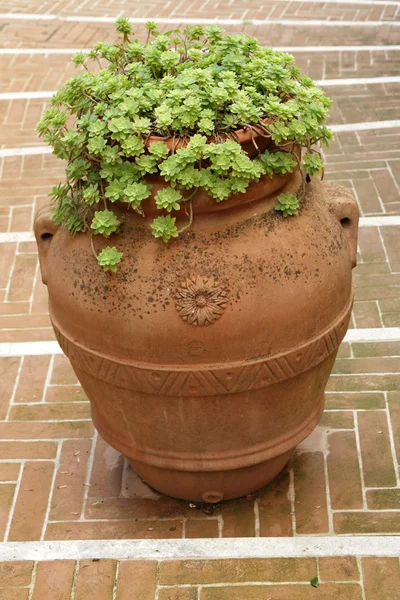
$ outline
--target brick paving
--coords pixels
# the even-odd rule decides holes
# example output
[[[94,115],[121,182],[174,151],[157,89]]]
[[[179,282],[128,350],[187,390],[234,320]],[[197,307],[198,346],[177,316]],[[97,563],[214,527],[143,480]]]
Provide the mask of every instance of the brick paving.
[[[229,33],[243,32],[256,37],[264,44],[272,46],[315,46],[338,45],[352,46],[363,45],[391,45],[399,43],[399,26],[393,26],[388,22],[376,27],[368,26],[363,24],[351,26],[296,25],[274,24],[256,25],[244,22],[239,25],[224,25],[224,29]],[[97,41],[111,42],[115,41],[115,28],[113,23],[88,22],[74,22],[59,20],[12,20],[5,17],[0,20],[0,47],[13,48],[91,48]],[[177,17],[176,23],[160,24],[159,29],[164,32],[174,27],[185,27]],[[147,32],[142,24],[136,24],[135,29],[136,34],[141,40],[145,39]],[[152,18],[158,18],[155,14]]]
[[[343,343],[327,388],[326,409],[317,430],[301,444],[285,470],[273,483],[251,496],[212,507],[166,498],[144,484],[119,454],[97,436],[91,422],[88,401],[65,357],[48,355],[0,358],[0,541],[215,538],[375,535],[400,534],[400,341]],[[134,561],[98,560],[0,563],[0,600],[257,600],[399,600],[400,570],[398,558],[343,557],[338,558],[187,560]],[[352,78],[400,75],[400,52],[393,50],[356,50],[359,45],[399,45],[399,28],[389,24],[399,19],[399,6],[340,3],[241,0],[192,2],[103,0],[58,2],[19,0],[13,4],[0,0],[0,12],[50,13],[57,15],[163,17],[181,18],[276,19],[383,21],[380,27],[361,25],[337,27],[239,24],[224,27],[230,32],[244,31],[273,46],[305,46],[294,54],[300,67],[314,79]],[[326,179],[341,183],[354,192],[363,217],[400,215],[400,128],[340,132],[327,152]],[[356,297],[351,327],[364,328],[400,327],[400,226],[361,227],[358,266],[355,272]],[[35,243],[28,241],[0,243],[0,343],[54,340],[47,311],[47,291],[40,281]],[[48,201],[49,188],[63,176],[63,164],[49,155],[4,157],[0,165],[0,232],[31,232],[34,211]],[[113,23],[26,19],[22,21],[0,18],[0,48],[88,48],[99,40],[114,41]],[[399,83],[340,86],[326,89],[334,101],[330,122],[337,124],[396,119],[399,113]],[[74,71],[67,55],[0,55],[0,92],[52,91],[61,85]],[[0,100],[0,143],[4,149],[39,144],[33,129],[48,99]],[[354,45],[352,51],[310,52],[306,46]],[[139,36],[143,36],[143,25],[135,26]],[[309,584],[318,576],[318,589]]]
[[[388,600],[398,600],[398,591],[400,584],[400,567],[398,558],[365,558],[344,556],[333,559],[328,557],[318,558],[207,560],[181,560],[155,561],[125,560],[121,561],[101,559],[76,561],[68,560],[57,561],[0,563],[0,600],[194,600],[289,600]],[[318,576],[318,587],[312,587],[310,581]]]
[[[20,12],[58,14],[63,15],[75,15],[118,16],[122,14],[132,17],[146,17],[153,18],[181,16],[180,17],[247,19],[322,19],[352,21],[392,21],[398,19],[400,12],[399,7],[380,5],[361,5],[349,2],[337,5],[328,5],[322,2],[294,2],[282,0],[278,2],[271,0],[236,0],[224,3],[213,0],[179,2],[158,0],[150,2],[138,0],[133,4],[128,0],[96,0],[90,3],[79,0],[73,0],[66,3],[54,2],[48,0],[35,4],[31,0],[19,1],[12,6],[6,1],[2,0],[0,4],[0,12],[9,13]]]

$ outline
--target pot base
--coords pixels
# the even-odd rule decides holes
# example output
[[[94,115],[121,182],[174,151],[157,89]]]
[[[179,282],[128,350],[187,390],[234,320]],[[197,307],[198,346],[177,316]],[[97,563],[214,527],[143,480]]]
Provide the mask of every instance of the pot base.
[[[294,450],[292,449],[283,454],[267,461],[244,468],[221,472],[200,472],[178,471],[159,468],[128,459],[129,464],[148,485],[165,495],[187,501],[202,502],[213,504],[247,495],[267,485],[276,477],[289,461]]]

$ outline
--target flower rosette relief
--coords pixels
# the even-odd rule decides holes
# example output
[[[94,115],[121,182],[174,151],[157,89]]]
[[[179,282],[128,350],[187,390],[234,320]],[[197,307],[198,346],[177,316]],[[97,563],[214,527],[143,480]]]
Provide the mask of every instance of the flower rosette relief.
[[[197,276],[195,280],[188,279],[180,286],[175,295],[175,301],[178,312],[182,319],[195,326],[203,326],[213,324],[223,313],[227,305],[227,290],[222,287],[213,277],[208,278]]]

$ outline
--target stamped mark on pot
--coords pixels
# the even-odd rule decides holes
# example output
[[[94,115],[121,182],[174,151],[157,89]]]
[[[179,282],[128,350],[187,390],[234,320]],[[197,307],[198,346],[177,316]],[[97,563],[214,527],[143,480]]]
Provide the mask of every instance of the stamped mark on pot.
[[[178,312],[182,319],[188,323],[195,326],[204,326],[212,324],[221,317],[228,303],[228,291],[212,277],[205,277],[197,276],[183,282],[177,290],[175,294],[175,304]]]
[[[194,356],[198,356],[202,355],[205,351],[205,344],[199,341],[192,341],[187,344],[187,351],[189,355]]]

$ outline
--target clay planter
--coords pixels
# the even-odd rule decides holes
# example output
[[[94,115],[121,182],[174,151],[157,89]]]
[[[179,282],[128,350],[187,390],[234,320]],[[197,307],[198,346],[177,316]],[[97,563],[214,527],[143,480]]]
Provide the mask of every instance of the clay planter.
[[[103,439],[126,456],[133,467],[146,482],[163,493],[188,500],[214,502],[250,493],[271,481],[286,464],[297,444],[309,435],[319,421],[324,405],[324,391],[339,345],[347,330],[353,298],[351,271],[356,262],[358,210],[354,198],[343,187],[314,180],[309,186],[299,216],[285,219],[273,209],[279,192],[296,192],[301,182],[298,174],[264,179],[227,202],[217,203],[202,193],[194,202],[194,226],[168,245],[152,237],[149,225],[153,218],[151,201],[147,204],[145,218],[119,207],[125,222],[121,232],[107,240],[95,238],[96,250],[115,243],[125,254],[117,275],[103,272],[92,257],[89,234],[73,236],[53,223],[46,208],[37,214],[35,229],[43,280],[48,286],[50,315],[58,341],[71,363],[91,403],[93,421]],[[182,213],[177,227],[184,225],[188,218]],[[156,180],[155,189],[164,183]]]

